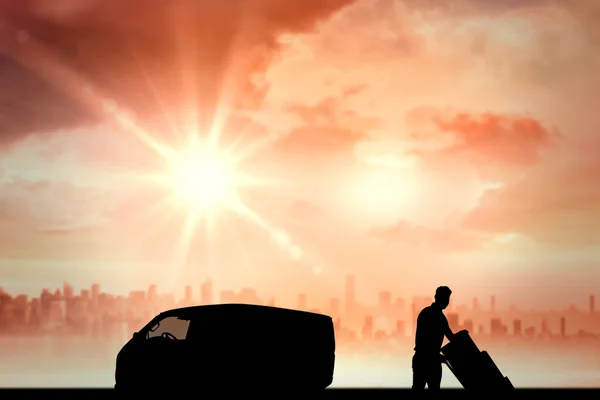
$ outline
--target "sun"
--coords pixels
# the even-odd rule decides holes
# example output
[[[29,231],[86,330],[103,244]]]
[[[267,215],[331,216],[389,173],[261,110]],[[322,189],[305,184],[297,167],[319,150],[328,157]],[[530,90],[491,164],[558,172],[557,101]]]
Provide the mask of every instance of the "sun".
[[[222,207],[233,200],[236,196],[237,189],[235,171],[226,159],[215,154],[201,154],[195,152],[191,154],[182,154],[174,161],[171,169],[174,188],[179,200],[192,207],[207,211]]]
[[[232,168],[228,166],[226,161],[214,155],[198,155],[194,156],[184,156],[176,162],[173,171],[173,179],[176,190],[181,200],[187,203],[193,207],[198,207],[202,209],[213,209],[223,205],[231,200],[235,195],[236,188],[235,179],[235,174]]]

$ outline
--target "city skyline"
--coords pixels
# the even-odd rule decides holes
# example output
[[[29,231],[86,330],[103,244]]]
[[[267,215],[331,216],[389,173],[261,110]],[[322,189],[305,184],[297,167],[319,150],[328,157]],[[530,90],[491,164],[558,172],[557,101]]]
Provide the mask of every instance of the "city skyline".
[[[232,302],[227,299],[250,292],[255,296],[260,294],[255,288],[248,286],[237,288],[225,288],[219,291],[214,289],[214,282],[211,278],[207,278],[196,285],[188,284],[175,291],[165,291],[161,289],[159,284],[151,284],[144,289],[138,288],[122,294],[110,294],[112,296],[120,298],[130,297],[134,293],[147,293],[152,292],[170,296],[177,300],[188,300],[199,301],[198,305],[209,303],[205,300],[207,295],[203,293],[209,284],[211,288],[208,297],[211,301]],[[597,310],[595,294],[581,295],[580,298],[586,298],[585,303],[581,300],[574,302],[566,299],[559,308],[542,308],[538,309],[529,307],[520,308],[517,303],[504,300],[493,294],[487,294],[487,302],[482,302],[482,297],[478,296],[471,297],[469,302],[455,302],[456,295],[452,294],[448,310],[452,310],[453,307],[464,308],[481,311],[485,310],[494,312],[499,311],[508,311],[516,309],[522,310],[559,312],[564,311],[580,311],[585,310],[594,314]],[[375,304],[390,303],[401,300],[405,305],[404,300],[426,299],[426,303],[434,302],[434,296],[423,293],[410,296],[402,295],[392,290],[382,290],[376,293],[375,297],[371,296],[370,302],[363,296],[361,301],[356,295],[356,277],[349,273],[346,277],[344,290],[340,293],[331,293],[325,302],[320,301],[321,304],[331,304],[332,299],[339,303],[345,302],[346,305],[366,301],[366,304]],[[48,287],[42,288],[35,294],[18,293],[7,291],[0,285],[0,295],[18,296],[22,297],[33,298],[42,293],[59,293],[63,296],[67,286],[70,293],[78,292],[80,297],[84,293],[88,293],[95,290],[99,293],[106,294],[110,293],[104,291],[100,292],[101,283],[93,283],[87,287],[77,289],[65,279],[62,286],[52,288]],[[306,304],[311,293],[299,291],[294,294],[289,294],[285,302],[289,304],[291,298],[297,299],[297,305]],[[274,299],[278,296],[266,293],[267,297]],[[499,308],[497,300],[501,300]],[[217,297],[212,297],[215,293]]]
[[[0,293],[0,347],[4,355],[4,365],[11,372],[0,376],[1,385],[30,387],[66,384],[49,379],[51,375],[67,382],[77,371],[83,381],[66,385],[91,386],[113,386],[114,360],[121,346],[163,310],[225,301],[281,306],[315,312],[325,312],[333,317],[336,340],[336,363],[335,386],[398,386],[409,385],[410,358],[414,348],[414,322],[419,311],[431,302],[431,295],[408,299],[387,291],[382,292],[367,305],[355,298],[355,282],[349,277],[346,291],[319,308],[313,308],[310,296],[304,293],[297,294],[296,304],[281,304],[272,296],[259,295],[251,287],[241,291],[225,290],[217,294],[209,281],[183,288],[183,297],[161,292],[155,284],[145,290],[133,291],[126,296],[115,296],[105,292],[99,284],[78,291],[66,283],[61,289],[44,289],[38,298],[28,298],[24,295]],[[600,341],[600,326],[595,295],[590,295],[587,310],[570,309],[561,312],[516,310],[502,311],[495,306],[502,300],[493,296],[487,299],[474,298],[471,304],[453,304],[445,312],[452,330],[467,329],[478,345],[492,353],[502,370],[515,377],[518,387],[579,385],[594,386],[596,382],[598,345]],[[588,371],[589,377],[569,382],[574,376],[555,378],[555,374],[569,372],[570,368]],[[377,368],[386,378],[372,376],[372,368]],[[36,364],[33,368],[27,361],[36,358]]]
[[[127,296],[117,296],[102,291],[99,284],[77,291],[65,281],[62,288],[53,289],[43,288],[39,296],[30,298],[22,294],[9,294],[0,289],[0,331],[4,330],[14,316],[27,325],[32,318],[39,318],[40,309],[47,315],[40,322],[45,321],[51,315],[59,322],[66,323],[75,307],[80,318],[116,318],[123,322],[123,307],[134,307],[133,315],[140,315],[136,307],[141,307],[146,319],[159,312],[170,308],[227,303],[240,303],[270,305],[326,314],[332,317],[338,330],[349,326],[351,336],[361,331],[375,337],[392,333],[403,337],[412,335],[417,314],[433,301],[433,296],[404,297],[389,291],[381,291],[374,302],[361,302],[356,297],[356,283],[354,275],[347,275],[344,293],[338,296],[331,296],[327,303],[315,304],[307,293],[297,293],[295,304],[279,302],[275,296],[258,294],[253,288],[247,287],[239,291],[223,289],[215,292],[211,279],[207,279],[195,288],[191,285],[184,286],[182,296],[161,292],[155,284],[144,290],[131,291]],[[504,310],[497,308],[498,298],[494,295],[490,295],[487,302],[477,297],[473,297],[470,304],[453,304],[452,300],[445,312],[452,330],[468,329],[474,335],[488,335],[500,337],[510,334],[515,337],[535,337],[540,334],[552,335],[558,331],[561,337],[574,335],[600,335],[600,325],[593,319],[598,314],[595,295],[589,295],[587,309],[579,309],[573,305],[561,310],[526,310],[514,305]],[[571,322],[575,321],[575,329],[570,324],[567,328],[567,319]],[[382,322],[386,329],[377,329],[377,325],[381,328]],[[117,311],[115,304],[120,304]]]

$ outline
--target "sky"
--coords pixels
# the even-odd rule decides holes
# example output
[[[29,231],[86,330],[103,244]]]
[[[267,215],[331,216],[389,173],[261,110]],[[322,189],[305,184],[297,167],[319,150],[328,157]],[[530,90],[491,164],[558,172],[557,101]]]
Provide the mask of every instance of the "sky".
[[[79,288],[98,281],[107,292],[124,293],[156,283],[167,290],[212,277],[219,288],[253,286],[261,292],[286,297],[301,292],[322,300],[341,293],[347,273],[356,275],[359,299],[372,300],[380,290],[409,295],[432,293],[437,285],[450,285],[459,301],[496,294],[501,307],[514,303],[528,307],[558,307],[585,303],[588,295],[600,291],[600,157],[600,115],[596,113],[600,90],[600,5],[593,0],[458,0],[453,2],[404,0],[261,0],[193,1],[7,0],[0,4],[0,266],[4,290],[34,294],[67,281]],[[195,173],[199,157],[228,176],[227,185],[211,175]],[[206,196],[218,189],[225,194],[207,206]]]

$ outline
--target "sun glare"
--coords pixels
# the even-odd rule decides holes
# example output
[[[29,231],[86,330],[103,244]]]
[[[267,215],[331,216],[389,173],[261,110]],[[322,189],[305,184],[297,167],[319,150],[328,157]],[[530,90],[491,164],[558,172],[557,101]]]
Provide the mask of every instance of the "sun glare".
[[[191,156],[184,156],[177,160],[173,173],[173,180],[180,198],[194,208],[200,208],[204,210],[216,208],[231,200],[235,196],[236,185],[234,171],[229,167],[225,161],[214,155],[193,155]]]
[[[198,126],[198,93],[186,89],[198,87],[194,71],[185,71],[186,81],[181,94],[187,101],[175,110],[160,101],[163,97],[142,63],[138,64],[156,101],[156,113],[165,116],[164,122],[171,125],[170,137],[178,144],[163,142],[162,135],[155,136],[144,128],[154,119],[143,120],[131,110],[127,110],[120,105],[118,99],[104,96],[102,88],[61,62],[51,49],[34,37],[28,37],[27,46],[10,49],[8,55],[27,66],[41,77],[51,82],[61,82],[61,88],[70,96],[81,101],[81,105],[102,116],[117,129],[132,136],[156,155],[158,169],[121,171],[118,176],[130,185],[132,191],[140,185],[139,190],[151,189],[150,193],[158,195],[155,203],[141,206],[137,212],[145,214],[154,221],[162,217],[164,223],[176,214],[182,214],[182,228],[179,237],[174,238],[174,265],[182,268],[187,267],[187,258],[191,250],[199,222],[204,224],[207,243],[211,245],[217,225],[226,225],[225,221],[219,221],[217,211],[226,210],[267,233],[278,247],[287,251],[294,260],[306,259],[304,251],[288,236],[283,237],[266,219],[243,201],[245,191],[277,186],[282,180],[257,175],[256,167],[250,168],[249,161],[283,137],[276,129],[245,143],[247,127],[240,127],[240,133],[226,147],[222,147],[223,132],[230,119],[238,120],[233,104],[237,104],[240,89],[245,86],[238,81],[238,65],[230,65],[225,71],[210,125],[205,132]],[[2,28],[17,37],[21,27],[8,23]],[[173,271],[173,279],[177,279],[179,272]],[[248,121],[250,126],[257,121]],[[241,70],[245,71],[245,63]]]

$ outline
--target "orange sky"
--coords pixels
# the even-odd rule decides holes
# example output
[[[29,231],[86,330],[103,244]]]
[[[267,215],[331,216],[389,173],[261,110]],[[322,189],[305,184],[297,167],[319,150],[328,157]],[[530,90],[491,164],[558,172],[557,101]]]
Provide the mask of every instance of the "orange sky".
[[[247,284],[280,295],[303,291],[320,297],[339,292],[346,273],[356,273],[361,297],[386,289],[407,294],[428,293],[441,284],[452,286],[458,301],[496,293],[506,303],[550,306],[581,302],[598,288],[600,229],[600,146],[598,105],[600,89],[600,8],[594,0],[457,0],[450,9],[444,1],[317,0],[153,1],[64,0],[58,6],[51,0],[9,0],[0,5],[0,261],[4,289],[34,293],[44,286],[60,286],[64,279],[79,287],[98,280],[107,291],[124,292],[157,282],[167,289],[213,274],[221,285],[237,288]],[[242,202],[258,219],[224,208],[216,214],[207,237],[206,215],[199,215],[193,237],[185,246],[179,240],[191,210],[181,205],[171,217],[160,202],[168,188],[137,178],[166,168],[157,148],[185,149],[190,134],[206,139],[211,130],[221,135],[217,146],[244,157],[237,169],[269,180],[269,184],[239,190]]]

